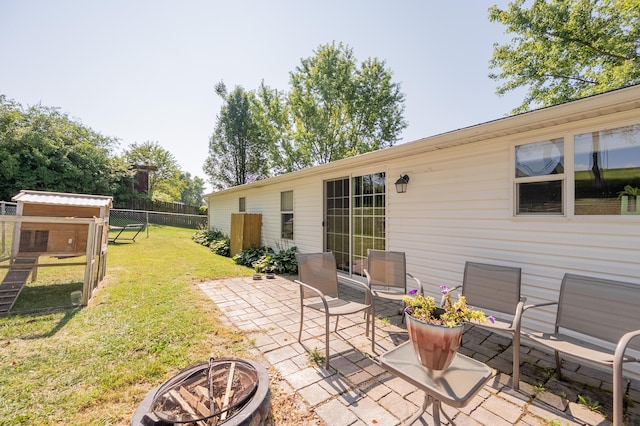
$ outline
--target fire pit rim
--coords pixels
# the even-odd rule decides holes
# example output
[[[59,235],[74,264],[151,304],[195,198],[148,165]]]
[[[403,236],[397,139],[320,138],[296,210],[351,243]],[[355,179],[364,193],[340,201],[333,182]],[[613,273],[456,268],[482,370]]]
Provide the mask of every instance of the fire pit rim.
[[[222,423],[225,426],[242,426],[252,424],[251,420],[256,412],[263,411],[265,416],[270,404],[270,397],[269,376],[267,371],[263,365],[254,360],[243,358],[220,358],[213,361],[218,362],[238,362],[247,364],[253,368],[256,372],[257,380],[257,386],[248,402],[232,417]],[[201,363],[195,364],[182,370],[150,391],[136,409],[132,418],[131,425],[136,426],[143,425],[142,420],[145,415],[150,412],[153,403],[158,395],[166,389],[170,387],[183,378],[183,374],[191,374],[204,366],[208,366],[208,361]]]

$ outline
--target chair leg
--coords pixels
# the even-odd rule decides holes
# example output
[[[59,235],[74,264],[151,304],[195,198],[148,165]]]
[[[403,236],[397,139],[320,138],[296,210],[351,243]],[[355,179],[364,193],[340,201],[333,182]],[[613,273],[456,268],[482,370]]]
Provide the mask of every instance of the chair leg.
[[[519,366],[520,344],[520,333],[518,329],[517,331],[513,333],[512,353],[513,361],[513,373],[512,371],[513,381],[512,388],[517,391],[519,388]]]
[[[371,334],[372,348],[372,352],[375,353],[375,315],[373,311],[373,305],[370,309],[372,310],[371,317]],[[366,326],[367,331],[369,327],[369,323],[368,322]]]
[[[301,338],[303,326],[303,317],[304,313],[303,312],[304,308],[304,304],[302,302],[300,311],[301,313],[300,318],[300,322],[299,333],[298,342],[301,343]]]
[[[371,329],[372,335],[374,331],[375,317],[375,302],[373,298],[372,297],[369,301],[369,307],[365,312],[367,313],[366,318],[367,316],[366,329],[366,336],[369,336],[369,318],[371,321]]]
[[[613,426],[623,426],[623,397],[625,393],[623,386],[624,382],[622,372],[622,367],[621,363],[614,362],[613,369]]]
[[[556,369],[556,373],[559,380],[562,380],[561,364],[560,355],[558,351],[555,351]]]
[[[365,323],[366,325],[365,334],[367,338],[369,335],[369,328],[370,330],[369,323],[373,316],[370,311],[370,308],[365,311]]]
[[[329,350],[330,336],[329,313],[325,311],[325,368],[329,370]],[[336,327],[337,325],[337,321],[338,317],[336,317]]]

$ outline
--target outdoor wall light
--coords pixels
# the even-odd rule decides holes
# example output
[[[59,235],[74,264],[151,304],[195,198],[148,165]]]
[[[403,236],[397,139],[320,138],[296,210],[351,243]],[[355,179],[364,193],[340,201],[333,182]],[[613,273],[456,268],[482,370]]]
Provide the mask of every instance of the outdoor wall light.
[[[397,193],[405,193],[407,188],[407,185],[409,181],[409,176],[405,174],[406,175],[401,175],[399,179],[395,182],[395,185]]]

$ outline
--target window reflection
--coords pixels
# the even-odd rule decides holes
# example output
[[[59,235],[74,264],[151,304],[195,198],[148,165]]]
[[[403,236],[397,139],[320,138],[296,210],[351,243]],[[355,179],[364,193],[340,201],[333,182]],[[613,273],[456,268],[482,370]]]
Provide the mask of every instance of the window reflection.
[[[575,197],[575,215],[605,215],[638,214],[627,210],[631,207],[635,207],[635,199],[631,206],[628,197],[619,197],[619,192],[623,190],[625,186],[640,187],[640,125],[634,125],[615,129],[599,131],[576,135],[574,139]]]
[[[564,138],[557,138],[515,146],[515,155],[516,201],[516,215],[532,214],[553,215],[564,214],[563,184],[564,180]]]
[[[543,141],[516,146],[516,177],[524,177],[541,176],[564,173],[563,139],[552,139],[554,140]]]

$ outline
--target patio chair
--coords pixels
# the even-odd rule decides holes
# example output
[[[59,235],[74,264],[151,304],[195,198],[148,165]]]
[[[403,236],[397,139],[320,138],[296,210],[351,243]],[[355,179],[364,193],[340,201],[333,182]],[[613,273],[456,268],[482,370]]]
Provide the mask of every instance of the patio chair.
[[[364,271],[367,280],[367,284],[373,296],[388,300],[402,301],[407,294],[409,289],[407,285],[407,277],[415,281],[415,287],[419,294],[423,294],[421,282],[411,274],[406,272],[406,260],[404,252],[376,250],[368,249],[367,265]],[[404,314],[401,319],[404,321]],[[373,312],[374,317],[375,319],[375,312]]]
[[[333,253],[328,252],[324,253],[310,253],[306,254],[296,253],[298,268],[299,279],[294,281],[300,285],[300,326],[298,340],[301,344],[305,307],[325,313],[325,368],[329,369],[329,347],[330,339],[329,318],[335,315],[336,321],[334,332],[337,332],[339,316],[365,312],[366,324],[366,335],[369,335],[369,318],[374,306],[373,298],[370,291],[364,283],[344,277],[339,278],[349,281],[362,290],[365,296],[365,304],[340,298],[338,287],[337,265]],[[372,350],[374,349],[375,340],[374,324],[372,320],[371,327]],[[310,301],[305,300],[312,297]]]
[[[506,332],[512,335],[513,346],[512,350],[513,364],[513,390],[519,390],[519,363],[521,319],[526,298],[521,296],[521,268],[471,262],[466,262],[462,286],[454,287],[451,291],[462,288],[462,294],[467,299],[467,303],[477,309],[487,310],[496,317],[494,322],[488,321],[481,323],[475,321],[471,322],[472,326],[477,326],[492,330]]]

